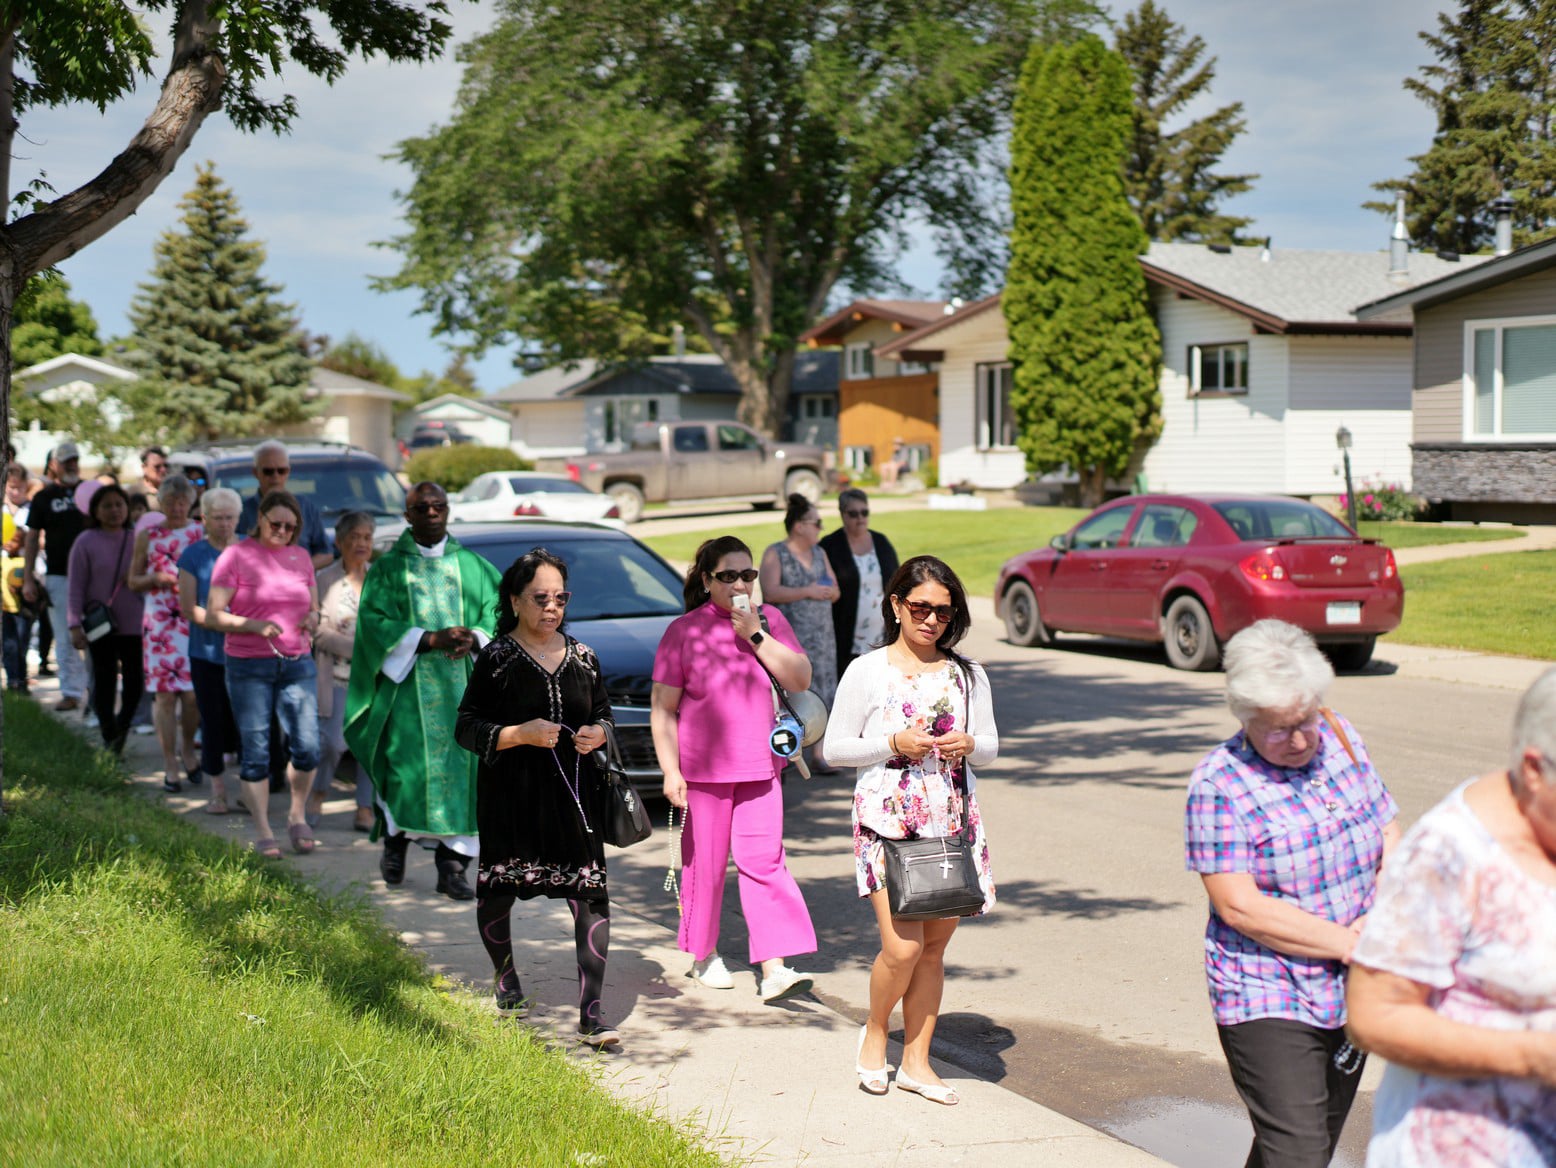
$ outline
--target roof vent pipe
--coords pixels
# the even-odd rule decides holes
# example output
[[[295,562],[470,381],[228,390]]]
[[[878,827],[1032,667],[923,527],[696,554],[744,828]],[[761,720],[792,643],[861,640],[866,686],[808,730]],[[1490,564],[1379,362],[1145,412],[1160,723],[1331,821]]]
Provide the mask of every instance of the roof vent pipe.
[[[1505,192],[1488,205],[1495,216],[1495,255],[1500,256],[1508,254],[1513,250],[1512,231],[1512,214],[1514,207],[1513,201]]]
[[[1391,235],[1390,248],[1390,264],[1388,274],[1392,277],[1402,276],[1407,273],[1408,263],[1409,238],[1405,222],[1405,192],[1398,192],[1396,200],[1396,218]]]

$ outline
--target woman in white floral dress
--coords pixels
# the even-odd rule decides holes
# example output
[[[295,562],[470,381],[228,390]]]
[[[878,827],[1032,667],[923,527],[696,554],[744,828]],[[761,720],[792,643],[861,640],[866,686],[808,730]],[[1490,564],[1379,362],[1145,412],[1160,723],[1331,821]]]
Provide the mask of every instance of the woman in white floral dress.
[[[182,474],[165,477],[157,492],[162,514],[137,534],[127,582],[130,588],[144,595],[142,638],[146,688],[153,696],[153,720],[164,758],[164,788],[171,791],[181,790],[180,768],[191,784],[203,782],[195,736],[199,721],[190,667],[188,622],[179,605],[178,562],[183,552],[204,537],[203,527],[189,517],[196,496],[193,484]]]
[[[970,764],[986,765],[998,755],[990,684],[982,668],[954,651],[971,626],[965,591],[952,569],[933,556],[918,556],[902,564],[888,584],[883,605],[886,646],[855,659],[839,683],[825,738],[825,756],[834,763],[858,768],[852,813],[858,894],[871,902],[883,942],[870,974],[870,1016],[860,1035],[855,1069],[866,1092],[883,1095],[888,1088],[887,1041],[893,1009],[902,1002],[905,1039],[897,1086],[941,1104],[954,1105],[959,1098],[930,1067],[929,1052],[944,985],[944,954],[960,919],[900,920],[891,916],[885,887],[883,839],[934,838],[964,832],[971,845],[984,897],[983,913],[994,907],[995,889]]]
[[[1353,952],[1348,991],[1349,1027],[1354,1042],[1390,1061],[1375,1099],[1367,1168],[1548,1168],[1556,1163],[1556,741],[1556,675],[1556,669],[1546,671],[1524,696],[1515,719],[1512,768],[1468,780],[1424,816],[1402,841],[1383,870],[1378,897]]]

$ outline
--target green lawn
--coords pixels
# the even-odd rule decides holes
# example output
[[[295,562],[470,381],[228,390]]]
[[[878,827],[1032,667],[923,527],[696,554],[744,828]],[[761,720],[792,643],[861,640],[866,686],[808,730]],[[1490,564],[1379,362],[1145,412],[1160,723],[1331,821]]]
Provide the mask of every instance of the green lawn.
[[[720,1161],[682,1129],[625,1107],[592,1083],[589,1071],[426,973],[358,901],[329,897],[130,792],[115,762],[60,727],[34,702],[4,698],[4,754],[7,814],[0,826],[0,1154],[6,1165],[334,1164],[713,1165]]]
[[[1404,621],[1390,639],[1411,643],[1541,658],[1556,658],[1556,623],[1551,620],[1552,596],[1556,594],[1556,551],[1532,551],[1452,560],[1406,567],[1401,572],[1406,592]]]
[[[1053,506],[968,512],[918,510],[880,513],[871,517],[871,526],[889,537],[902,557],[933,553],[951,564],[972,594],[991,594],[1000,565],[1012,556],[1047,542],[1053,535],[1067,530],[1089,512]],[[1518,533],[1507,529],[1450,527],[1408,523],[1363,523],[1363,536],[1381,539],[1393,548],[1518,537]],[[719,532],[711,531],[644,537],[644,541],[673,562],[690,562],[698,545]],[[731,529],[747,542],[758,560],[764,547],[785,537],[781,520],[776,517],[771,524]],[[834,530],[838,522],[834,511],[822,511],[826,531]]]

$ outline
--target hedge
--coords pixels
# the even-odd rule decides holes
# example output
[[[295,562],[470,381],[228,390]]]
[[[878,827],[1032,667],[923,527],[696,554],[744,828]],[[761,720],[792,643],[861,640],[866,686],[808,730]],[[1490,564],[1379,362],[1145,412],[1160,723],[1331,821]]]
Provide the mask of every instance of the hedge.
[[[404,473],[412,484],[424,481],[436,482],[451,494],[462,490],[479,475],[492,471],[533,469],[533,463],[509,449],[465,444],[432,448],[418,452],[405,464]]]

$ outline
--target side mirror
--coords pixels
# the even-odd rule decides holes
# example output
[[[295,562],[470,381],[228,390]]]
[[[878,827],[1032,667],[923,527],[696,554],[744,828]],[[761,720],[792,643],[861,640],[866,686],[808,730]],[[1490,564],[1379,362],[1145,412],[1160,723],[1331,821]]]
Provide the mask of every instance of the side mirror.
[[[1049,544],[1050,548],[1061,553],[1069,551],[1069,537],[1068,533],[1062,533],[1052,537]]]

